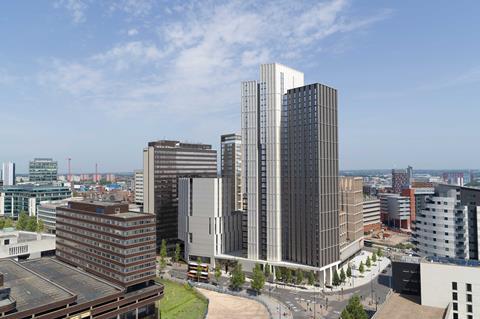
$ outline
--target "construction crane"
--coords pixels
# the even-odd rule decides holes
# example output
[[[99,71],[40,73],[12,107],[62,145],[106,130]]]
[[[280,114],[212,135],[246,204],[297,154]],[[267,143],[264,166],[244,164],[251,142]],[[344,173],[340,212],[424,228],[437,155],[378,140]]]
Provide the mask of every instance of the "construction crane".
[[[68,174],[67,178],[68,182],[72,183],[70,182],[72,182],[71,167],[71,158],[67,158],[68,164]]]

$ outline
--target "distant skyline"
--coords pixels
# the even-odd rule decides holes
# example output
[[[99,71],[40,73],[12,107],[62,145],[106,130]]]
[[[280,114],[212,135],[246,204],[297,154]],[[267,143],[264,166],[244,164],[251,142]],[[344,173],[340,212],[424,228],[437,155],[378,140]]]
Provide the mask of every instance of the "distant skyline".
[[[480,82],[480,38],[479,1],[463,3],[407,0],[399,2],[339,0],[294,2],[288,1],[161,1],[139,0],[100,1],[86,0],[60,0],[56,1],[12,1],[0,3],[0,38],[2,42],[0,53],[0,162],[14,161],[18,173],[27,173],[29,161],[36,157],[51,157],[58,161],[60,173],[66,172],[67,158],[72,158],[73,173],[93,172],[98,162],[100,172],[129,172],[142,167],[142,150],[151,140],[164,139],[209,143],[219,150],[220,134],[240,132],[240,80],[258,79],[258,64],[278,62],[305,72],[305,83],[319,82],[339,89],[339,128],[340,170],[412,167],[426,169],[480,168],[477,127],[480,116],[479,100]]]

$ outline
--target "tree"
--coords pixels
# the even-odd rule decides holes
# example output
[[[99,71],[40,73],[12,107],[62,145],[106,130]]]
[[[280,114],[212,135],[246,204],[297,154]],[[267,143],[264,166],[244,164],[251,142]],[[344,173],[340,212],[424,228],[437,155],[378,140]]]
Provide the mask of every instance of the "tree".
[[[313,286],[315,283],[315,276],[313,271],[309,271],[307,274],[307,278],[308,284]]]
[[[359,266],[359,270],[362,275],[365,271],[364,265],[362,260]]]
[[[251,288],[258,293],[263,289],[265,282],[265,276],[261,269],[261,268],[260,264],[256,264],[253,270],[253,272],[251,284]]]
[[[383,252],[381,248],[380,247],[377,249],[377,253],[378,257],[382,257],[383,256]]]
[[[363,307],[358,296],[359,295],[354,295],[349,301],[349,302],[345,308],[342,312],[341,318],[344,319],[368,319],[368,316]]]
[[[217,283],[218,285],[219,281],[219,280],[221,276],[221,267],[218,265],[216,265],[214,272],[214,276]]]
[[[28,215],[24,212],[22,211],[19,215],[16,226],[17,231],[18,230],[26,230],[28,223]]]
[[[287,268],[285,270],[284,277],[284,281],[287,283],[291,283],[292,279],[292,273],[291,269]]]
[[[2,218],[0,220],[0,229],[3,229],[5,226],[5,222],[6,220]]]
[[[348,278],[351,278],[352,274],[352,270],[350,264],[349,264],[347,268],[346,274]]]
[[[197,263],[196,273],[197,281],[198,283],[200,280],[201,274],[203,270],[202,263],[202,259],[201,261],[200,257],[197,257],[196,263]]]
[[[236,290],[240,289],[245,282],[245,275],[242,269],[241,263],[237,263],[231,273],[230,282],[232,289]]]
[[[44,232],[45,230],[45,226],[43,220],[39,219],[37,223],[37,232]]]
[[[333,275],[333,280],[332,284],[335,286],[341,285],[340,284],[340,279],[337,271],[335,271]]]
[[[376,263],[377,259],[376,254],[377,253],[373,252],[372,257],[372,262],[375,263]]]
[[[32,216],[28,218],[26,230],[32,232],[36,232],[37,230],[37,221],[35,217],[33,216]]]
[[[346,280],[346,275],[344,270],[342,267],[340,274],[340,279],[343,284]]]
[[[167,261],[166,262],[167,253],[166,240],[164,239],[163,238],[161,242],[160,255],[160,269],[163,270],[165,269]]]
[[[5,221],[5,223],[4,227],[7,228],[13,227],[13,220],[11,218],[7,218]]]
[[[277,281],[282,281],[283,279],[283,271],[282,267],[276,267],[275,276]]]
[[[370,256],[368,256],[366,261],[366,265],[369,269],[371,266],[371,261]]]
[[[269,264],[267,263],[266,262],[264,269],[264,274],[266,279],[268,280],[271,274],[271,269]]]
[[[302,283],[304,279],[304,275],[302,270],[301,269],[297,269],[296,274],[296,284],[298,285],[302,284]]]
[[[179,243],[176,243],[174,255],[174,259],[173,257],[175,263],[176,263],[180,260],[180,256],[181,252],[180,245]]]

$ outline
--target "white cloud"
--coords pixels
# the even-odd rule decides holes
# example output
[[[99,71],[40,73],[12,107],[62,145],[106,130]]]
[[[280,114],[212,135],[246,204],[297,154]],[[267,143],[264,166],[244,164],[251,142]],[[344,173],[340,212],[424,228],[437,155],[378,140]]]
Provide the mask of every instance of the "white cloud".
[[[57,8],[63,8],[67,10],[72,16],[73,22],[76,23],[81,23],[85,21],[86,19],[85,14],[88,7],[87,1],[83,0],[59,0],[54,3],[54,7]]]
[[[144,16],[150,13],[154,5],[154,0],[116,0],[110,3],[110,11],[122,11],[128,14],[135,16]]]
[[[139,33],[137,29],[133,28],[131,30],[130,28],[127,32],[128,35],[130,36],[134,36],[138,34]]]

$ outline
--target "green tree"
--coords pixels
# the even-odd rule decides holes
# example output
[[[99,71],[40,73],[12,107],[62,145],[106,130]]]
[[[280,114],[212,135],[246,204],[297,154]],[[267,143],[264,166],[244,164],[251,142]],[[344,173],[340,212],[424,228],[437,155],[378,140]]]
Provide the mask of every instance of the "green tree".
[[[346,307],[342,313],[342,319],[368,319],[368,316],[364,309],[362,304],[358,295],[354,295],[349,301],[349,302]],[[345,314],[348,313],[348,315]]]
[[[267,281],[270,278],[271,274],[271,268],[269,264],[267,263],[266,262],[264,269],[264,274]]]
[[[161,242],[160,255],[160,269],[163,271],[165,269],[167,261],[166,262],[167,253],[166,240],[164,239],[163,238]]]
[[[303,283],[304,279],[304,274],[302,270],[301,269],[297,269],[296,274],[296,284],[299,285]]]
[[[1,218],[0,221],[0,229],[3,229],[5,226],[5,221],[7,221],[3,218]]]
[[[352,274],[352,270],[350,264],[349,264],[347,268],[346,274],[348,278],[351,278]]]
[[[284,276],[284,280],[286,283],[290,283],[292,282],[292,278],[293,278],[291,269],[287,268],[285,270]]]
[[[26,230],[32,232],[36,232],[37,230],[37,221],[35,217],[33,216],[31,216],[28,218]]]
[[[340,274],[340,279],[343,284],[346,280],[346,275],[344,270],[342,267]]]
[[[309,271],[307,274],[307,278],[308,284],[313,286],[315,283],[315,276],[313,271]]]
[[[28,215],[24,212],[22,211],[19,215],[16,226],[17,231],[18,230],[26,230],[28,225]]]
[[[263,289],[265,282],[265,277],[264,273],[261,268],[260,264],[256,264],[253,270],[253,273],[251,283],[251,288],[258,293]]]
[[[11,218],[7,218],[6,220],[5,218],[5,223],[4,227],[6,228],[10,228],[13,227],[13,220]]]
[[[378,246],[377,253],[378,257],[382,258],[381,257],[383,256],[383,252],[381,248],[379,247]]]
[[[359,270],[362,275],[365,271],[365,268],[362,260],[359,266]]]
[[[335,286],[341,285],[340,284],[340,279],[337,271],[335,271],[333,275],[333,280],[332,284]]]
[[[173,259],[175,263],[179,262],[180,258],[181,251],[180,244],[178,243],[176,243],[174,255],[174,258]]]
[[[201,274],[203,270],[202,263],[202,259],[201,261],[200,257],[197,257],[196,263],[197,263],[196,273],[197,281],[198,283],[200,280]]]
[[[366,261],[366,265],[369,269],[371,266],[371,261],[370,256],[368,256]]]
[[[372,257],[372,262],[375,263],[376,263],[377,259],[376,254],[377,253],[373,252]]]
[[[221,267],[218,265],[216,265],[214,272],[214,276],[217,284],[219,284],[219,280],[221,276]]]
[[[43,220],[39,219],[37,223],[37,232],[41,232],[40,233],[45,231],[45,226]]]
[[[230,282],[232,289],[236,290],[240,289],[245,282],[245,275],[242,269],[241,263],[237,263],[231,273]]]
[[[276,280],[279,281],[283,281],[283,271],[282,267],[278,267],[278,266],[274,269],[276,269],[275,274]]]

